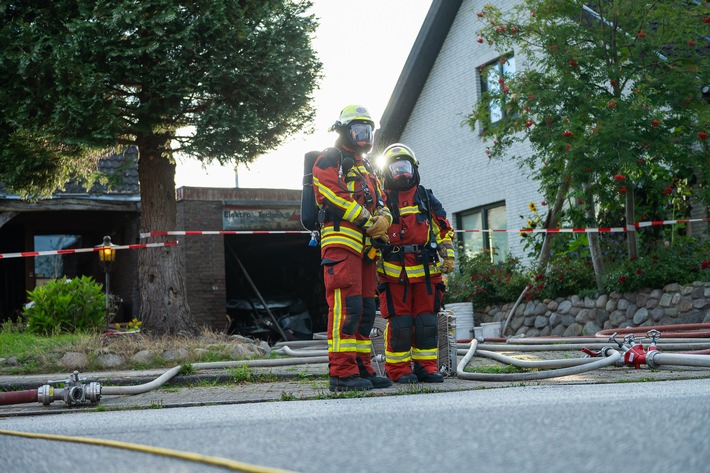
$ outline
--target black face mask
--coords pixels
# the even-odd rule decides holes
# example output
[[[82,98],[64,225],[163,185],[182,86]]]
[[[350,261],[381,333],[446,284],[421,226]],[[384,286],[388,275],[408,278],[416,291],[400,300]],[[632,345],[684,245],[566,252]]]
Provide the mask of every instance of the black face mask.
[[[355,150],[368,152],[372,149],[373,141],[373,130],[371,125],[367,123],[361,123],[357,122],[349,124],[346,130],[346,138],[348,143],[353,146]]]
[[[399,159],[391,162],[386,169],[385,186],[387,189],[398,190],[405,190],[410,189],[416,185],[418,180],[418,174],[416,168],[410,160],[406,159]]]

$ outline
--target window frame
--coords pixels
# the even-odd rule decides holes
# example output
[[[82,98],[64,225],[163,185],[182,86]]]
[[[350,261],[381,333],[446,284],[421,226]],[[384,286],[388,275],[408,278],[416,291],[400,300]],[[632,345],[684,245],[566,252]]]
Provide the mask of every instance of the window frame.
[[[506,259],[510,253],[510,249],[507,243],[507,232],[493,232],[488,230],[504,230],[502,229],[491,229],[489,225],[489,214],[492,210],[502,208],[507,219],[507,206],[505,200],[494,202],[455,213],[456,228],[463,230],[480,230],[482,238],[482,247],[481,251],[488,252],[491,256],[491,262],[500,262]],[[463,218],[476,214],[480,214],[481,229],[469,229],[463,228]],[[491,251],[493,238],[497,235],[502,235],[506,242],[503,254],[495,254]],[[457,245],[460,251],[466,252],[471,251],[471,257],[479,252],[473,253],[473,250],[467,250],[465,243],[465,238],[466,232],[457,232]],[[505,229],[507,231],[507,223]]]
[[[481,91],[481,95],[492,89],[489,85],[498,88],[501,86],[497,79],[513,76],[516,74],[517,66],[514,53],[500,56],[494,60],[483,65],[479,69],[479,76]],[[494,121],[491,119],[491,126],[496,126],[507,117],[505,110],[506,101],[505,96],[501,96],[501,102],[496,104],[500,118]],[[497,81],[489,83],[489,79],[492,71],[496,71]],[[487,109],[489,117],[492,117],[493,109],[491,103]],[[512,71],[506,71],[506,67],[512,63]],[[505,63],[500,62],[505,57]],[[486,70],[486,74],[482,73]]]

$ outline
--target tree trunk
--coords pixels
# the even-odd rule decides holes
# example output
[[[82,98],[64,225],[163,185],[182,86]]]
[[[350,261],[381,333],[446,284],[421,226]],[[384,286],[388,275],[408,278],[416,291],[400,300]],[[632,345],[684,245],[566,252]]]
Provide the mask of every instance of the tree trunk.
[[[637,240],[635,228],[635,203],[633,190],[630,187],[625,196],[626,205],[625,206],[625,217],[627,228],[627,236],[628,256],[630,260],[636,259],[638,255],[637,244]]]
[[[556,227],[560,217],[565,199],[569,191],[570,184],[564,180],[559,187],[555,201],[546,219],[545,225],[545,229],[555,228]],[[546,232],[544,236],[543,243],[540,253],[539,260],[540,267],[543,271],[551,257],[550,248],[551,240],[555,233]]]
[[[180,251],[175,247],[160,247],[139,250],[139,273],[141,306],[142,330],[155,335],[193,335],[199,331],[188,306],[184,276],[184,261]],[[154,139],[152,144],[149,139],[139,144],[139,177],[141,193],[141,233],[153,231],[170,231],[176,228],[175,166],[160,150],[165,148],[165,144]],[[148,242],[170,241],[170,237],[153,237],[143,241]]]
[[[598,232],[587,232],[586,234],[588,239],[592,263],[594,271],[597,290],[601,292],[603,289],[604,269],[601,251],[599,241],[599,236]],[[584,187],[586,199],[585,206],[585,211],[588,222],[597,222],[596,215],[594,211],[594,203],[592,194],[589,190],[589,184],[585,184]]]

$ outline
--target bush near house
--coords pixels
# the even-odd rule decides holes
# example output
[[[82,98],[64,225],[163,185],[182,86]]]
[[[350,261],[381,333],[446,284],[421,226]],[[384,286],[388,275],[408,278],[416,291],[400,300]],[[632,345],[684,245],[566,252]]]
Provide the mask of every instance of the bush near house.
[[[503,263],[492,263],[490,253],[483,252],[474,256],[461,255],[455,272],[447,278],[447,290],[444,296],[444,303],[471,301],[475,307],[512,302],[516,301],[525,287],[529,287],[524,297],[525,301],[551,299],[576,295],[592,295],[600,292],[596,286],[591,259],[586,251],[562,253],[552,258],[543,272],[535,266],[523,267],[516,258],[508,257]],[[603,292],[631,292],[644,288],[661,288],[670,283],[688,284],[697,281],[710,281],[710,240],[697,241],[689,238],[681,238],[672,245],[659,247],[643,256],[633,259],[610,259],[604,263],[607,267],[603,285]]]
[[[73,279],[59,279],[53,280],[28,292],[29,301],[23,313],[27,320],[29,331],[39,334],[48,335],[55,333],[70,333],[99,330],[105,325],[105,298],[101,285],[95,282],[92,277],[83,276]]]

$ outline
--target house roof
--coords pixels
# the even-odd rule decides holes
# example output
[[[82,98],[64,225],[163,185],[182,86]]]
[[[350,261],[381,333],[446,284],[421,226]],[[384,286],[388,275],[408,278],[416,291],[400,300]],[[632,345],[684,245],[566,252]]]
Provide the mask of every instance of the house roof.
[[[390,144],[398,142],[420,94],[432,69],[437,57],[462,3],[462,0],[433,0],[432,4],[423,23],[380,121],[380,126],[375,135],[374,153],[379,153]]]
[[[75,181],[68,182],[63,189],[54,193],[51,198],[32,201],[23,200],[17,195],[8,193],[4,184],[0,183],[0,212],[5,211],[21,212],[28,211],[57,210],[107,210],[130,211],[135,212],[139,210],[140,194],[138,175],[138,152],[136,147],[130,147],[123,153],[115,154],[99,160],[98,170],[112,177],[114,181],[109,187],[97,183],[90,189],[85,189],[82,184]]]
[[[140,195],[138,172],[138,151],[135,146],[131,146],[122,153],[114,154],[108,157],[100,159],[98,163],[98,170],[116,180],[109,187],[105,185],[96,183],[91,189],[87,190],[80,183],[73,181],[68,182],[62,191],[57,194],[82,194],[116,196],[121,195]]]

